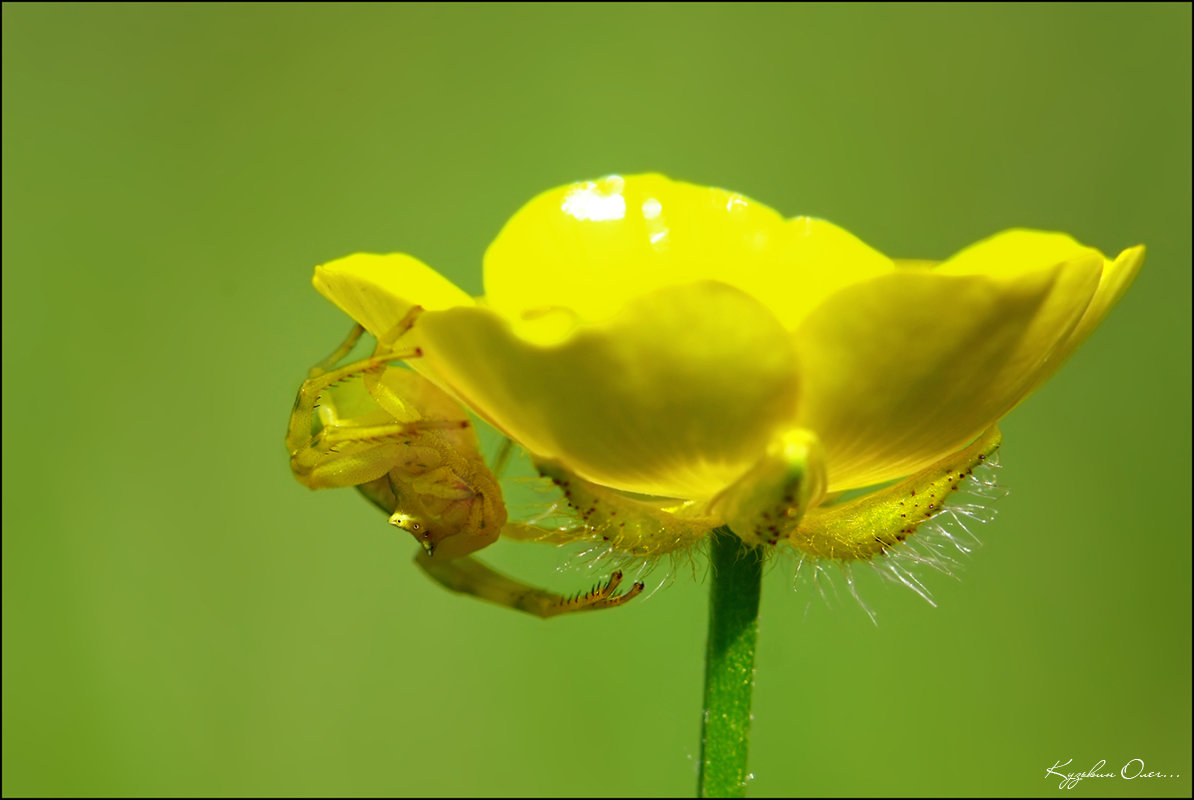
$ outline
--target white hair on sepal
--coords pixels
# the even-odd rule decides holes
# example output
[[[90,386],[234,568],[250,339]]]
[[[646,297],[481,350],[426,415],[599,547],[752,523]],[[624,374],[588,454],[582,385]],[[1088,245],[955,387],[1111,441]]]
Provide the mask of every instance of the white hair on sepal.
[[[843,562],[834,562],[827,559],[822,559],[803,553],[792,551],[796,561],[792,579],[792,584],[794,592],[807,598],[804,610],[806,617],[813,605],[815,599],[819,598],[820,602],[828,607],[834,606],[840,599],[836,585],[830,572],[830,568],[849,569],[848,565]],[[782,549],[775,552],[786,553]]]
[[[934,572],[958,580],[966,557],[983,545],[977,534],[979,526],[994,521],[997,515],[996,502],[1007,495],[1009,491],[996,480],[1001,467],[997,450],[986,454],[946,497],[942,505],[901,540],[885,546],[882,551],[869,558],[843,559],[824,558],[797,551],[793,582],[794,590],[807,596],[806,615],[815,597],[830,606],[841,597],[835,585],[839,574],[849,593],[872,622],[878,624],[877,613],[860,594],[857,570],[865,566],[885,581],[909,590],[936,608],[936,604],[929,586],[929,573]]]
[[[1009,490],[998,483],[998,470],[1002,468],[999,451],[995,450],[984,460],[983,464],[975,468],[965,481],[963,491],[980,498],[993,501],[1001,499],[1009,495]]]
[[[866,614],[872,623],[877,626],[878,622],[876,614],[864,600],[858,590],[853,571],[852,565],[848,564],[842,564],[841,566],[844,577],[851,595]]]
[[[593,568],[642,569],[641,562],[653,563],[657,557],[680,551],[691,550],[718,522],[698,513],[696,503],[633,496],[584,480],[555,462],[534,459],[519,446],[511,444],[504,452],[506,498],[508,518],[513,525],[505,534],[517,539],[559,544],[573,542],[587,543],[580,552],[568,560]]]
[[[506,484],[514,489],[508,494],[518,502],[510,510],[511,519],[520,524],[517,539],[555,545],[562,555],[555,571],[560,574],[591,576],[620,570],[629,581],[647,584],[642,600],[674,581],[677,573],[687,565],[696,573],[695,547],[687,546],[673,549],[664,545],[666,552],[654,555],[629,552],[619,547],[619,538],[612,532],[613,523],[602,514],[584,516],[567,498],[559,483],[537,474],[508,479]],[[518,467],[516,457],[510,460]]]
[[[647,587],[641,599],[647,599],[660,589],[675,583],[679,574],[690,573],[694,580],[699,577],[699,554],[704,549],[701,543],[657,555],[635,555],[618,549],[615,543],[602,538],[594,532],[589,538],[558,545],[565,552],[565,558],[557,568],[557,573],[594,573],[601,574],[614,570],[622,571],[631,581],[644,583]]]
[[[806,614],[814,596],[833,606],[845,595],[836,587],[840,576],[849,594],[873,622],[878,621],[874,608],[862,597],[859,568],[864,564],[885,581],[903,586],[934,606],[929,571],[958,579],[965,556],[982,545],[976,533],[980,525],[995,519],[994,502],[1008,493],[997,481],[999,434],[992,428],[965,449],[900,482],[850,500],[810,511],[793,532],[794,587],[809,598]],[[512,538],[556,545],[564,550],[557,572],[581,574],[621,571],[637,581],[654,583],[647,596],[674,581],[683,570],[698,580],[707,572],[709,533],[715,520],[702,517],[694,503],[674,505],[636,498],[584,481],[552,464],[535,463],[516,446],[505,479],[511,521],[515,523]],[[789,548],[769,548],[768,573],[783,560],[774,556]]]

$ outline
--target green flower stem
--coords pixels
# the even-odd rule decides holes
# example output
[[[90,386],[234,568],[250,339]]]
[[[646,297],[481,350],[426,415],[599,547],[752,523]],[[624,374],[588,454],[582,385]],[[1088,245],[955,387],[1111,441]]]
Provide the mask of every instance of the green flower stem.
[[[745,796],[747,776],[747,756],[751,710],[763,554],[761,548],[747,548],[727,527],[714,531],[711,552],[712,577],[702,731],[699,785],[699,797],[741,798]]]

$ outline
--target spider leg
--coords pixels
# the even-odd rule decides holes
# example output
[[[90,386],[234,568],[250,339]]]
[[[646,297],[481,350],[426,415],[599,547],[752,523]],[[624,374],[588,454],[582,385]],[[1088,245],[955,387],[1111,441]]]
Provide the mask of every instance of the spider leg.
[[[414,562],[436,581],[451,591],[472,596],[545,619],[572,612],[611,608],[624,604],[642,592],[644,584],[635,582],[629,590],[619,594],[615,593],[623,579],[621,571],[615,571],[606,582],[597,585],[590,592],[570,598],[517,581],[490,568],[471,556],[442,561],[430,557],[419,551]]]
[[[469,424],[466,420],[428,419],[398,420],[376,405],[356,416],[343,416],[333,400],[333,388],[360,375],[380,374],[394,361],[420,357],[419,348],[401,351],[379,345],[372,356],[338,367],[337,363],[349,354],[364,332],[360,326],[354,326],[342,344],[330,355],[312,367],[298,391],[287,430],[286,445],[291,457],[292,471],[301,482],[312,488],[324,488],[354,486],[374,480],[385,474],[398,459],[406,439],[430,430],[458,431]],[[413,323],[413,312],[405,324],[404,333]]]

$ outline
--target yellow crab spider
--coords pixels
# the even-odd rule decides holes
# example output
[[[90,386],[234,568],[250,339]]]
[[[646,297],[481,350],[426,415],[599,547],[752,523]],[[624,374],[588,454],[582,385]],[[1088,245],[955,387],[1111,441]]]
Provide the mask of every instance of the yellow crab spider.
[[[429,381],[409,369],[390,367],[391,362],[420,357],[419,348],[399,349],[397,344],[414,324],[420,309],[416,307],[393,329],[381,336],[371,357],[337,367],[359,341],[364,329],[358,325],[330,356],[312,367],[298,392],[289,423],[286,441],[293,473],[308,488],[354,487],[389,516],[389,523],[410,533],[422,547],[414,562],[444,587],[547,619],[568,612],[616,607],[638,595],[644,587],[640,582],[618,595],[622,572],[613,572],[609,580],[583,595],[568,598],[512,580],[474,559],[470,554],[494,542],[508,525],[499,482],[484,462],[474,429],[457,403]],[[525,526],[509,526],[508,534],[528,539]]]

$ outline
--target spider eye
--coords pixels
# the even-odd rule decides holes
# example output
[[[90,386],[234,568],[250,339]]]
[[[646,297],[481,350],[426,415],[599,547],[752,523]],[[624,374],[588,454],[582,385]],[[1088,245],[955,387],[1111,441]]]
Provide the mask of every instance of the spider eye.
[[[413,522],[411,525],[411,530],[414,531],[418,531],[422,528],[421,524],[417,522]]]

